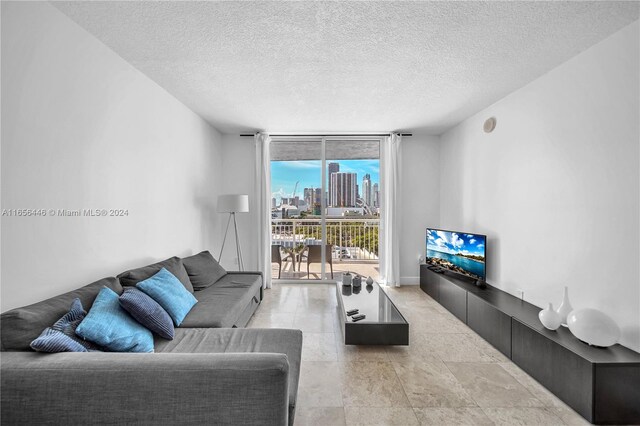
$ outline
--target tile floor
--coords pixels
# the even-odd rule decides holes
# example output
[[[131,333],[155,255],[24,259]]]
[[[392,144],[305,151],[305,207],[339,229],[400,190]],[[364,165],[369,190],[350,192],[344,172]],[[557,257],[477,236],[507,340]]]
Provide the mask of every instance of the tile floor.
[[[335,288],[330,284],[274,284],[274,288],[266,290],[264,299],[248,327],[299,328],[304,332],[301,372],[295,426],[312,425],[517,425],[567,425],[590,424],[476,334],[416,286],[387,289],[388,293],[410,324],[410,343],[409,347],[359,346],[345,346],[341,340],[342,336],[337,314]]]

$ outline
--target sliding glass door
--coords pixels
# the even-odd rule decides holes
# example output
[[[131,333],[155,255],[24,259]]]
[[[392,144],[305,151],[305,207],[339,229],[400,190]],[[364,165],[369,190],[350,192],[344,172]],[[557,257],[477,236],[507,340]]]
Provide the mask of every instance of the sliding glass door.
[[[271,146],[271,158],[272,276],[274,280],[307,280],[342,279],[342,273],[350,272],[365,276],[378,277],[378,240],[380,195],[379,163],[380,141],[376,138],[327,137],[287,137],[273,138]]]

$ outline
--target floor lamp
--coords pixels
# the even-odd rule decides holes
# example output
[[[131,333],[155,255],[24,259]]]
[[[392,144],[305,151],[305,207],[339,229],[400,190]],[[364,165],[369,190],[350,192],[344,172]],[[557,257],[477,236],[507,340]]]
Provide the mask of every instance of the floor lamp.
[[[221,195],[218,197],[217,208],[218,213],[229,213],[229,217],[218,261],[221,261],[221,258],[225,244],[230,223],[233,217],[236,244],[236,248],[238,263],[240,271],[244,271],[244,267],[241,248],[238,233],[236,217],[236,213],[244,213],[249,212],[249,208],[248,195],[230,194],[226,195]]]

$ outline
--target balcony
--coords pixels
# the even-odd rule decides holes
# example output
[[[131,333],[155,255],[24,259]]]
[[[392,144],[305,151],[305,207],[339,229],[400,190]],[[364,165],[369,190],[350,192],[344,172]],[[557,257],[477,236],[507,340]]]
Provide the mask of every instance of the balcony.
[[[327,242],[332,245],[331,256],[331,261],[333,265],[334,279],[340,280],[343,273],[348,271],[359,274],[365,277],[370,276],[377,280],[379,273],[378,244],[379,228],[379,219],[367,219],[326,219],[327,237]],[[321,279],[321,263],[311,263],[307,275],[307,261],[301,254],[306,246],[323,244],[321,219],[272,219],[272,244],[282,246],[281,252],[284,259],[280,276],[281,279]],[[271,263],[272,279],[278,279],[278,263]],[[331,278],[331,269],[328,262],[325,269],[327,278]]]

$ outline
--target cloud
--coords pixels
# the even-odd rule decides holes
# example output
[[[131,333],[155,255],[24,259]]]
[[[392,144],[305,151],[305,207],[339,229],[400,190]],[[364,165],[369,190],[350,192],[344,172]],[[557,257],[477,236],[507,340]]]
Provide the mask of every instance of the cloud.
[[[430,233],[428,235],[428,239],[431,240],[435,240],[434,236]]]
[[[450,243],[449,239],[448,234],[442,231],[436,231],[436,233],[440,239],[441,239],[445,242]]]
[[[469,238],[471,238],[475,237],[475,236],[471,234],[467,234],[465,235]]]
[[[471,238],[469,241],[470,244],[473,244],[477,241],[473,238]]]
[[[452,236],[451,243],[454,247],[459,248],[463,246],[464,245],[464,241],[455,233],[453,233]]]
[[[480,244],[476,246],[479,248],[483,248],[484,246],[484,244]]]
[[[286,194],[283,188],[280,188],[278,191],[274,192],[272,192],[272,198],[282,197],[286,197],[290,196]]]
[[[441,238],[438,238],[435,242],[435,244],[439,247],[445,247],[446,245],[445,241]]]

